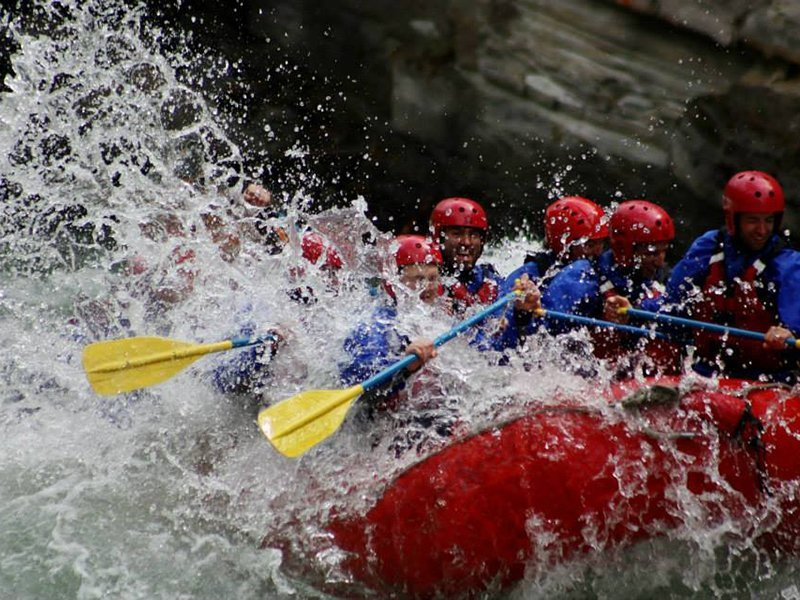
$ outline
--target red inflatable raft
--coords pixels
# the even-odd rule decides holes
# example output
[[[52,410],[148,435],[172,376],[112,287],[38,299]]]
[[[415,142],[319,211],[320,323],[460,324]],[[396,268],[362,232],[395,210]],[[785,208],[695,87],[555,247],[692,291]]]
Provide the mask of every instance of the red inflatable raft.
[[[609,408],[590,409],[574,401],[532,407],[525,416],[457,442],[409,469],[390,483],[366,515],[333,518],[328,527],[338,547],[347,552],[344,568],[353,576],[378,592],[422,597],[468,596],[519,581],[529,566],[543,566],[657,536],[689,523],[712,526],[725,520],[735,523],[741,536],[788,551],[800,550],[800,500],[795,492],[800,478],[800,398],[788,389],[729,380],[701,389],[679,391],[676,380],[662,380],[645,385],[628,383],[612,390]]]

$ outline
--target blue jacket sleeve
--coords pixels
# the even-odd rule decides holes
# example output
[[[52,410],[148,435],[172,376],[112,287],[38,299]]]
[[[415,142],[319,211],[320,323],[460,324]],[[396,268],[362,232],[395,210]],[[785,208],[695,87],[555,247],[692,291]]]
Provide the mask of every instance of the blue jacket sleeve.
[[[665,296],[664,294],[651,298],[646,298],[642,300],[638,307],[643,310],[651,312],[659,312],[664,304],[665,300]]]
[[[717,231],[713,230],[705,233],[694,241],[685,255],[673,268],[666,286],[665,296],[663,304],[668,307],[683,304],[693,289],[702,286],[708,273],[711,257],[718,247]]]
[[[797,336],[800,335],[800,289],[800,252],[786,248],[775,257],[775,265],[777,272],[777,278],[779,287],[777,303],[778,312],[781,322]]]
[[[234,351],[224,357],[210,373],[211,381],[217,390],[223,393],[259,393],[270,377],[269,364],[277,351],[280,339],[277,333],[273,332],[273,338],[261,344]],[[253,337],[256,333],[254,323],[248,322],[238,332],[237,337]]]
[[[603,303],[600,291],[599,275],[590,261],[582,259],[570,264],[560,271],[550,282],[542,297],[542,305],[545,309],[595,318],[602,318]],[[547,319],[547,329],[553,333],[562,333],[581,326],[566,320]]]
[[[258,393],[266,384],[270,376],[268,366],[276,350],[276,344],[264,343],[241,350],[234,351],[233,357],[222,362],[211,372],[211,380],[215,388],[222,393]]]
[[[379,309],[375,314],[370,322],[359,324],[356,328],[346,339],[344,343],[344,349],[349,358],[348,362],[340,367],[340,380],[347,385],[352,385],[362,382],[399,360],[403,355],[403,350],[410,341],[396,331],[394,325],[395,313],[389,309]]]

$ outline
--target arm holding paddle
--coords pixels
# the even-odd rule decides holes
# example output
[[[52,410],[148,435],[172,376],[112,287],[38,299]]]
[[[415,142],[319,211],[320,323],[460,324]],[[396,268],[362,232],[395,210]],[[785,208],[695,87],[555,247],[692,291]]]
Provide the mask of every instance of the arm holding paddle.
[[[528,274],[523,274],[515,283],[512,291],[518,294],[518,296],[513,303],[512,307],[515,312],[528,314],[532,314],[537,310],[541,308],[541,294],[535,282],[529,278]]]
[[[507,306],[503,316],[493,327],[493,331],[488,331],[489,327],[480,328],[473,339],[472,344],[482,350],[492,349],[499,352],[521,345],[526,337],[533,334],[539,326],[538,322],[533,317],[541,307],[541,294],[535,282],[527,274],[523,274],[514,283],[511,293],[516,294],[517,298]]]
[[[800,347],[800,342],[798,342],[792,332],[787,328],[779,326],[772,326],[764,335],[764,347],[766,348],[778,350],[788,347]]]
[[[764,333],[675,316],[666,313],[652,312],[623,306],[620,311],[628,315],[658,322],[715,332],[724,335],[731,335],[756,340],[760,340],[764,343],[764,347],[774,349],[800,348],[800,341],[794,337],[791,331],[781,326],[772,326]]]
[[[419,338],[412,341],[405,349],[405,354],[415,355],[418,360],[411,364],[407,369],[411,373],[415,372],[421,368],[428,361],[436,357],[438,353],[434,344],[433,340],[426,338]]]
[[[354,401],[366,391],[382,385],[421,358],[415,354],[410,354],[361,383],[340,390],[307,390],[260,411],[258,421],[261,430],[278,451],[289,457],[299,456],[326,439],[340,427]],[[492,314],[497,312],[518,295],[516,291],[499,298],[496,302],[437,337],[432,344],[437,348],[466,331]]]
[[[348,356],[348,362],[340,367],[340,379],[344,385],[352,385],[371,377],[408,355],[414,355],[417,359],[398,372],[384,384],[371,390],[363,399],[367,418],[371,419],[375,413],[387,409],[387,399],[394,399],[405,386],[405,380],[425,363],[437,354],[433,341],[426,338],[410,339],[398,332],[395,326],[397,311],[394,306],[382,306],[374,312],[370,321],[360,323],[346,339],[343,346]]]
[[[619,295],[615,295],[608,298],[604,301],[603,314],[604,319],[613,322],[627,324],[629,320],[627,312],[632,306],[628,298]]]
[[[282,328],[270,328],[260,336],[265,341],[224,359],[215,366],[210,373],[211,382],[217,390],[223,393],[246,393],[259,394],[269,376],[268,366],[280,348],[285,342],[287,335]],[[240,332],[240,336],[251,337],[255,334],[253,328],[247,328]]]

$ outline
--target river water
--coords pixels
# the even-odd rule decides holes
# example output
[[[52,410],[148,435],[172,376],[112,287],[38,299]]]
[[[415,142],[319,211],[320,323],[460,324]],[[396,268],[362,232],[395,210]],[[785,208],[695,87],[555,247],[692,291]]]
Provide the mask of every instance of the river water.
[[[348,331],[379,302],[366,282],[377,273],[392,275],[383,258],[388,240],[365,215],[368,198],[351,198],[348,207],[319,211],[300,179],[273,191],[283,210],[261,220],[282,230],[288,240],[281,253],[271,254],[251,227],[253,214],[241,201],[242,150],[229,140],[215,110],[195,89],[204,82],[183,67],[204,63],[208,80],[222,78],[231,66],[188,53],[180,32],[166,32],[144,22],[141,11],[122,2],[41,3],[38,30],[21,30],[3,14],[19,47],[0,104],[0,235],[0,570],[0,599],[76,598],[179,599],[335,597],[369,595],[338,569],[339,554],[319,525],[331,509],[365,510],[391,477],[437,447],[437,439],[396,459],[379,434],[393,425],[379,425],[369,442],[348,427],[298,461],[280,457],[258,431],[254,421],[258,406],[312,388],[336,387],[342,342]],[[800,578],[794,560],[765,556],[744,542],[730,543],[725,524],[712,531],[685,529],[653,541],[546,570],[533,567],[523,583],[497,597],[523,598],[720,597],[800,598]],[[235,336],[244,314],[251,314],[261,326],[278,324],[289,338],[271,366],[272,375],[261,397],[224,396],[210,386],[208,373],[220,358],[208,357],[158,386],[117,396],[97,396],[88,385],[80,363],[82,348],[92,341],[137,335],[160,335],[191,341],[215,341]],[[545,344],[503,369],[491,366],[459,339],[444,348],[428,376],[437,382],[419,394],[445,394],[446,406],[473,430],[514,414],[520,400],[547,399],[556,390],[586,394],[588,382],[561,372]],[[334,282],[302,263],[298,222],[308,222],[337,244],[347,267]],[[401,323],[410,333],[435,335],[453,326],[442,313],[413,306],[407,307]],[[516,266],[523,250],[518,244],[500,242],[489,256],[503,270]],[[291,301],[286,291],[308,285],[318,301],[306,304]],[[307,149],[300,139],[288,156],[304,174]],[[299,560],[287,561],[280,550],[288,543],[303,549]],[[224,222],[224,229],[209,227],[209,215]]]

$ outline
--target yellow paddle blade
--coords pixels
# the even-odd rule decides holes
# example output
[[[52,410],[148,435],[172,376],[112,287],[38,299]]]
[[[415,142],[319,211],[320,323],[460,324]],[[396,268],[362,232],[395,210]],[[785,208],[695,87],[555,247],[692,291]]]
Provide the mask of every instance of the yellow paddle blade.
[[[122,393],[150,386],[170,378],[205,354],[231,348],[232,344],[230,340],[207,344],[197,344],[153,336],[151,337],[140,337],[98,342],[88,345],[83,352],[82,363],[89,382],[96,393],[103,395]]]
[[[359,384],[342,390],[308,390],[260,411],[258,417],[258,422],[260,429],[278,451],[289,457],[299,456],[334,433],[342,423],[350,407],[357,397],[363,393],[363,386]]]

